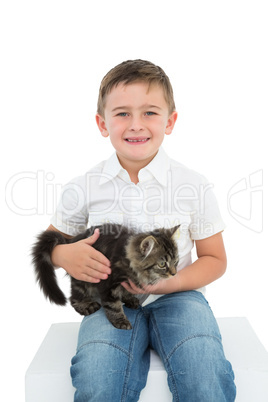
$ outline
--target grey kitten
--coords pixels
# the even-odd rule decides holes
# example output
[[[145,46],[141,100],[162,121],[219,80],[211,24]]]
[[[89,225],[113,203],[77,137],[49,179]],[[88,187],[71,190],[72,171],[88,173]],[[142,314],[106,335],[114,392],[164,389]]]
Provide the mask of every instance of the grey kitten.
[[[50,258],[52,250],[56,245],[76,242],[91,236],[97,227],[100,231],[100,236],[92,246],[103,254],[110,260],[112,272],[106,280],[102,280],[98,283],[92,283],[81,281],[71,277],[71,294],[70,301],[75,310],[82,315],[89,315],[95,312],[102,306],[109,321],[118,329],[132,329],[131,325],[122,308],[122,301],[127,307],[137,309],[139,305],[139,300],[124,288],[121,283],[130,280],[138,286],[155,284],[162,279],[167,279],[175,275],[178,262],[178,249],[174,236],[179,226],[168,229],[161,228],[151,232],[137,233],[133,230],[121,225],[113,224],[104,224],[104,225],[92,227],[81,234],[71,239],[67,239],[58,232],[54,231],[45,231],[40,234],[32,250],[33,261],[37,281],[45,295],[50,301],[60,305],[65,305],[67,301],[65,296],[58,286],[54,268]]]

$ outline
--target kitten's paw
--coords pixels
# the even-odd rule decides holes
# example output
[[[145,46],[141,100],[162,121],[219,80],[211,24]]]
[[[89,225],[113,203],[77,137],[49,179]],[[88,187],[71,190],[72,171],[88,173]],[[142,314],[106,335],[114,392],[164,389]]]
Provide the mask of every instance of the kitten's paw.
[[[73,302],[72,305],[76,311],[80,314],[84,316],[87,316],[92,314],[99,310],[101,307],[99,303],[97,302]]]
[[[132,309],[138,309],[140,305],[139,300],[135,297],[132,298],[125,301],[125,306]]]
[[[127,319],[122,319],[124,318],[120,319],[112,323],[114,327],[118,328],[116,329],[131,330],[132,328],[132,327],[130,323]]]

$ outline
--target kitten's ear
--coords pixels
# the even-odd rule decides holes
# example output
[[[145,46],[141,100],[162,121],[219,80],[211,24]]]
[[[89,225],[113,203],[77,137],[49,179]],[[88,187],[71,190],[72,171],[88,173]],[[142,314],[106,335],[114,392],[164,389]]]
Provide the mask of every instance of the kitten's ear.
[[[158,244],[156,239],[152,236],[148,236],[141,242],[140,247],[141,252],[145,259],[150,253],[151,253],[154,247],[154,246]]]
[[[168,233],[169,237],[171,237],[175,240],[179,238],[180,234],[180,230],[179,232],[180,225],[177,225],[172,228],[168,229],[166,229]]]

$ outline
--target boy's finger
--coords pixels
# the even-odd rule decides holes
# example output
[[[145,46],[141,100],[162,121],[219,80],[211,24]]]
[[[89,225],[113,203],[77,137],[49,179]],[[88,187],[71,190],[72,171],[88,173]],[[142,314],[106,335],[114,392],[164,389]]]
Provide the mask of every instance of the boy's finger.
[[[124,282],[122,282],[121,285],[128,291],[133,294],[143,294],[146,292],[141,288],[137,287],[130,279],[129,282],[130,283]]]
[[[87,261],[86,264],[87,267],[99,272],[99,273],[106,274],[111,274],[110,261],[101,253],[96,250],[94,250],[94,253],[93,253],[89,256]]]
[[[87,267],[83,273],[89,277],[93,278],[97,280],[106,280],[108,277],[108,273],[101,271],[91,267]]]
[[[89,237],[85,239],[84,240],[85,243],[91,245],[92,245],[96,242],[100,235],[99,229],[95,229],[94,234]]]
[[[89,258],[90,263],[87,265],[92,266],[91,264],[94,263],[94,268],[98,270],[103,271],[103,270],[107,271],[107,267],[110,268],[110,264],[111,266],[109,259],[103,254],[97,250],[94,249],[90,255]],[[109,268],[109,272],[110,274],[110,270]]]

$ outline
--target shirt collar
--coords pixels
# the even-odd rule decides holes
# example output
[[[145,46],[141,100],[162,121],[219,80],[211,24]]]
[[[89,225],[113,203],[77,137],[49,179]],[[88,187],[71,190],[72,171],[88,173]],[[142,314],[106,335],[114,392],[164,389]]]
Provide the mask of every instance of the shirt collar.
[[[140,170],[139,175],[139,181],[141,185],[144,182],[153,177],[163,186],[167,186],[168,180],[168,171],[170,168],[170,160],[168,156],[162,147],[160,147],[158,152],[154,158],[147,166]],[[125,169],[121,166],[116,153],[113,153],[110,158],[106,160],[104,164],[101,178],[99,184],[101,185],[113,180],[117,175],[124,179],[125,178],[129,180],[129,176]]]
[[[168,172],[170,169],[170,160],[168,156],[162,147],[160,147],[158,152],[152,161],[144,168],[140,170],[139,174],[139,178],[142,182],[142,178],[144,174],[144,172],[149,172],[161,185],[166,186],[167,186],[168,182]]]
[[[121,170],[124,170],[120,164],[117,156],[116,153],[113,153],[110,158],[105,161],[103,168],[102,173],[99,184],[101,185],[107,183],[107,182],[112,180],[119,174]]]

